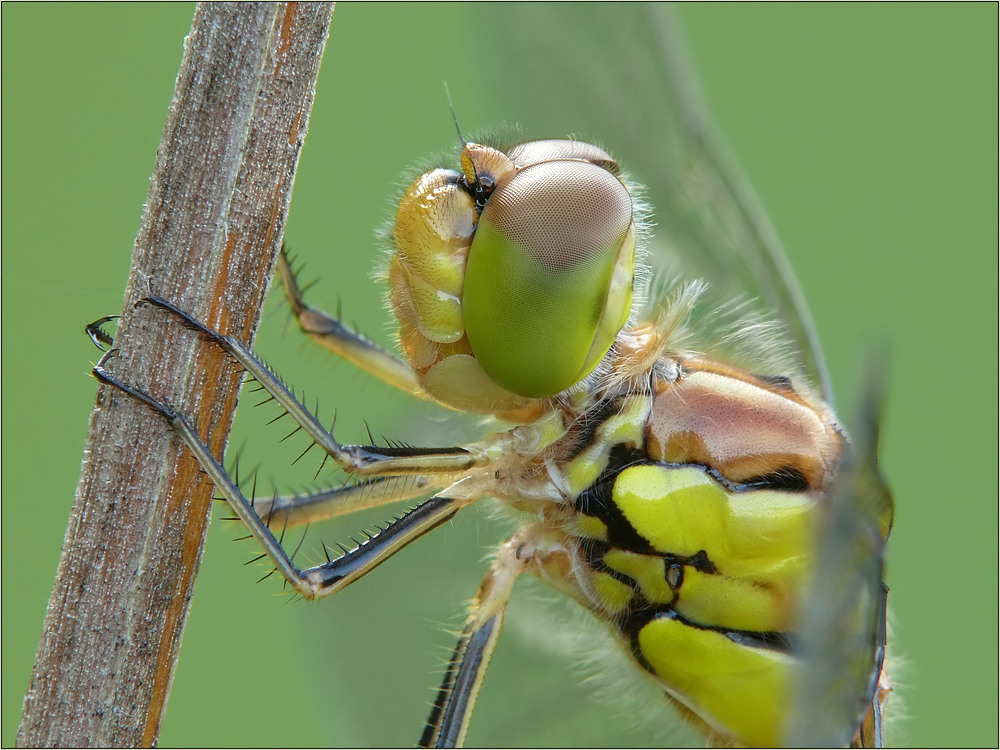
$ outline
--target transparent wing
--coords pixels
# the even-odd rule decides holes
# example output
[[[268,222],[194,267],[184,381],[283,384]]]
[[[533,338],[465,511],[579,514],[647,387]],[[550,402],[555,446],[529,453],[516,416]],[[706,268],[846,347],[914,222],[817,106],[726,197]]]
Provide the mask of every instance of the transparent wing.
[[[860,741],[864,747],[882,747],[881,703],[892,685],[883,673],[886,639],[885,543],[893,522],[893,498],[877,463],[877,445],[884,376],[880,359],[872,357],[869,362],[863,405],[853,424],[855,440],[852,451],[829,493],[830,497],[818,542],[816,575],[806,595],[805,614],[799,650],[803,663],[799,676],[791,725],[786,736],[789,746],[843,746],[850,741],[858,722],[863,726]]]
[[[506,115],[528,129],[532,137],[579,135],[608,148],[648,191],[647,199],[653,207],[658,245],[653,248],[682,261],[684,271],[708,280],[721,299],[755,299],[792,339],[796,363],[829,403],[833,401],[827,371],[809,312],[776,233],[753,192],[715,131],[704,109],[673,7],[663,4],[530,4],[486,8],[488,17],[474,23],[472,28],[488,28],[497,45],[496,63],[505,69],[484,87]]]

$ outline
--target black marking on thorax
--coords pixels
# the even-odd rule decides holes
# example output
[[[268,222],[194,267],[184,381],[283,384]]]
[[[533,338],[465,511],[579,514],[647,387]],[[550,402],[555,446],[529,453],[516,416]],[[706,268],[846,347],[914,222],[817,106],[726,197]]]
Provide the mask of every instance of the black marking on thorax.
[[[592,445],[595,439],[597,432],[606,421],[620,412],[625,395],[617,395],[614,397],[602,400],[597,405],[581,414],[571,436],[573,446],[569,449],[566,461],[572,460]]]
[[[641,536],[625,517],[613,499],[614,485],[620,473],[629,467],[654,463],[649,460],[644,449],[632,449],[620,443],[611,448],[607,467],[597,480],[576,498],[575,505],[578,512],[598,518],[608,527],[608,542],[613,546],[636,552],[648,554],[656,552],[645,538]]]

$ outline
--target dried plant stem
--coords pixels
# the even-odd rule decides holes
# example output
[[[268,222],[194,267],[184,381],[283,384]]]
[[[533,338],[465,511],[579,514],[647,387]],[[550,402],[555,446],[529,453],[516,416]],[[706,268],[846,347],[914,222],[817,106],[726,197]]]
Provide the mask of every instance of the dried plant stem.
[[[124,381],[135,383],[185,413],[217,455],[223,454],[235,411],[242,375],[220,352],[161,313],[135,303],[153,289],[221,331],[252,343],[284,230],[297,163],[314,98],[315,84],[333,10],[332,3],[203,3],[198,6],[185,49],[136,242],[111,368]],[[212,486],[163,420],[139,403],[109,388],[100,388],[92,415],[80,479],[17,740],[19,746],[151,746],[157,741],[210,517]]]

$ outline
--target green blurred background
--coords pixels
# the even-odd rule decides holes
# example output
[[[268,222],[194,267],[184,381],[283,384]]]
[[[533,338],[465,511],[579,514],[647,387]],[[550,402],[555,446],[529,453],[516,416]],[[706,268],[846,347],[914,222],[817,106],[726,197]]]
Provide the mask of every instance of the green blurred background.
[[[888,733],[893,745],[986,746],[997,745],[997,67],[997,5],[698,5],[679,9],[710,107],[781,234],[814,312],[842,409],[855,402],[862,355],[872,344],[887,343],[891,368],[881,456],[896,493],[897,517],[890,547],[892,650],[902,661],[892,711],[904,717]],[[98,354],[81,331],[85,322],[119,311],[133,243],[193,5],[3,4],[2,9],[3,348],[2,745],[12,744],[73,497],[95,386],[87,371]],[[255,552],[230,522],[214,522],[161,737],[161,746],[408,745],[416,739],[456,627],[504,526],[473,510],[329,602],[295,603],[242,564]],[[342,5],[336,13],[285,239],[307,264],[304,279],[321,279],[310,299],[330,309],[340,300],[346,318],[388,344],[388,317],[371,273],[379,254],[374,232],[390,217],[408,165],[455,145],[442,87],[446,78],[467,133],[501,121],[519,122],[531,136],[548,138],[546,104],[502,96],[506,37],[466,5]],[[471,745],[640,745],[666,742],[657,714],[639,721],[620,701],[603,707],[592,698],[600,678],[584,685],[566,656],[573,613],[552,612],[545,589],[528,585],[518,592],[468,739]],[[419,405],[303,343],[278,301],[270,300],[258,347],[288,380],[321,397],[325,417],[338,410],[338,436],[360,442],[366,419],[373,433],[421,445],[449,444],[477,433],[475,423]],[[312,471],[285,476],[301,445],[276,449],[281,430],[262,426],[273,412],[243,408],[231,445],[285,487],[308,486]],[[384,514],[309,531],[307,554],[320,537],[334,543]],[[656,92],[661,70],[635,69],[636,92]],[[586,122],[566,127],[587,136]]]

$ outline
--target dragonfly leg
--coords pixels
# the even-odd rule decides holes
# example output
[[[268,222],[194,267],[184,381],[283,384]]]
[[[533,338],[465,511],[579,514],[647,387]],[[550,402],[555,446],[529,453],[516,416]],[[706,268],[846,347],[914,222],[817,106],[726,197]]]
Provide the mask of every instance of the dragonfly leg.
[[[557,538],[553,544],[550,532],[539,526],[530,526],[521,530],[503,544],[481,583],[447,669],[423,733],[418,743],[419,747],[461,747],[478,694],[501,632],[505,612],[515,581],[526,570],[544,578],[547,567],[565,568],[568,563],[567,552]]]
[[[248,527],[278,571],[298,593],[310,600],[335,593],[373,569],[410,543],[448,520],[474,498],[468,497],[457,499],[434,496],[398,517],[384,528],[338,558],[317,566],[304,569],[297,568],[270,529],[185,418],[140,389],[128,385],[117,379],[99,363],[94,369],[95,377],[141,401],[165,418],[187,445],[228,503],[235,514]]]
[[[405,361],[382,348],[359,333],[350,329],[338,319],[321,310],[309,306],[305,301],[302,289],[283,246],[278,259],[277,271],[291,310],[303,332],[323,347],[394,387],[425,400],[431,399],[418,383],[411,368]]]
[[[233,337],[224,335],[208,327],[167,300],[156,296],[148,296],[138,304],[148,304],[165,310],[179,317],[186,326],[210,339],[233,357],[279,404],[320,448],[330,456],[347,472],[364,476],[445,474],[463,472],[489,462],[485,453],[471,447],[458,447],[423,449],[419,448],[399,448],[340,444],[309,410],[299,402],[285,384],[244,344]]]
[[[294,495],[255,499],[253,506],[258,515],[277,526],[293,526],[320,521],[388,504],[420,498],[436,493],[451,484],[451,475],[441,476],[394,476],[373,478],[330,490]]]
[[[84,330],[96,347],[101,350],[105,351],[114,345],[114,337],[104,329],[105,324],[118,319],[119,315],[113,315],[100,318],[87,325]]]

